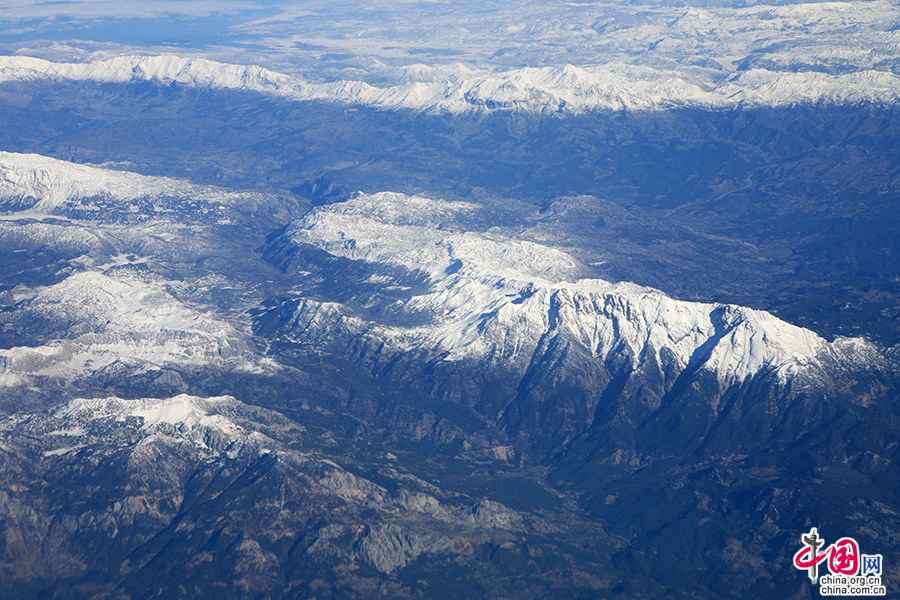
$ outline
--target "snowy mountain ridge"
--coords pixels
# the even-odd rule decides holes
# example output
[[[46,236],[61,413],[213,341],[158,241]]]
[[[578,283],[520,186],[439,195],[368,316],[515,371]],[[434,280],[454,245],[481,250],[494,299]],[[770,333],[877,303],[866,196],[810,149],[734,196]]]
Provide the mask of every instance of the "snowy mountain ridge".
[[[459,65],[432,67],[417,65],[396,68],[391,78],[396,82],[383,88],[352,79],[319,84],[255,66],[227,64],[196,57],[130,55],[83,63],[58,63],[25,56],[0,56],[0,82],[45,79],[122,83],[151,80],[165,85],[174,83],[192,87],[253,91],[277,96],[292,101],[317,100],[390,109],[406,109],[456,113],[478,110],[500,109],[575,113],[594,110],[654,110],[680,106],[731,107],[739,105],[779,106],[810,102],[852,103],[869,102],[888,104],[900,101],[900,77],[890,72],[868,69],[842,74],[776,71],[755,68],[740,72],[716,84],[691,80],[685,75],[644,66],[615,62],[593,67],[558,66],[550,67],[529,67],[499,72],[475,71]]]
[[[6,199],[17,205],[28,205],[29,213],[50,214],[71,200],[81,200],[97,197],[111,198],[124,204],[139,198],[168,195],[193,198],[204,202],[231,205],[258,198],[263,195],[243,192],[232,192],[210,186],[202,186],[171,178],[148,176],[136,173],[73,163],[40,155],[5,152],[0,152],[0,199]]]
[[[496,228],[485,232],[455,231],[447,223],[446,214],[455,204],[383,192],[320,208],[295,223],[285,234],[295,243],[315,246],[333,255],[370,263],[398,265],[428,275],[431,289],[398,302],[404,314],[426,316],[428,324],[402,327],[367,321],[333,303],[304,302],[296,315],[295,328],[307,335],[318,329],[340,329],[385,340],[402,351],[423,350],[448,360],[474,359],[525,368],[538,348],[557,336],[575,340],[599,361],[625,350],[635,369],[652,352],[659,364],[674,360],[676,369],[701,368],[715,372],[724,387],[764,372],[775,372],[784,381],[826,356],[843,356],[851,347],[859,354],[867,344],[860,340],[829,343],[813,332],[787,323],[766,312],[737,306],[678,301],[650,288],[583,277],[585,267],[563,251],[515,237]],[[413,214],[426,214],[429,203],[440,217],[430,221],[404,216],[404,208],[411,205]],[[469,211],[472,205],[456,204],[456,210]]]
[[[87,434],[94,422],[105,420],[123,422],[130,418],[141,418],[143,430],[161,430],[167,425],[176,427],[181,435],[203,449],[209,450],[206,440],[212,435],[222,441],[247,443],[252,435],[258,441],[265,439],[257,433],[247,433],[241,426],[216,410],[233,409],[240,404],[230,397],[219,397],[203,398],[181,394],[172,398],[127,400],[114,397],[102,399],[87,399],[77,398],[53,411],[53,418],[64,424],[65,428],[48,434],[77,438]]]

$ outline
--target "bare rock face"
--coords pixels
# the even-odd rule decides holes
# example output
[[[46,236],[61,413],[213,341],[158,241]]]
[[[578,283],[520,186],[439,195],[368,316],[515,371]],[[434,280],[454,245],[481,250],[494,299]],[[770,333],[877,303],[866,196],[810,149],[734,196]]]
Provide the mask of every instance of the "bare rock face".
[[[513,531],[525,529],[523,519],[521,515],[496,502],[485,500],[476,505],[472,512],[475,522],[483,526],[512,530]]]
[[[454,543],[446,537],[430,532],[423,533],[394,524],[387,524],[374,527],[367,526],[355,548],[358,555],[379,571],[386,574],[403,567],[423,553],[447,553],[455,550]]]
[[[102,584],[111,590],[162,558],[160,543],[166,543],[165,565],[179,554],[190,558],[183,567],[196,575],[222,577],[230,584],[271,594],[285,578],[285,549],[300,544],[309,558],[329,564],[367,565],[388,575],[422,555],[457,555],[469,548],[472,537],[491,539],[492,530],[511,531],[523,517],[497,503],[467,505],[462,497],[439,499],[401,487],[393,492],[343,469],[330,459],[298,449],[308,434],[284,416],[225,397],[204,398],[182,395],[166,399],[76,399],[49,413],[15,416],[2,424],[0,516],[7,530],[1,561],[3,577],[26,590],[28,583],[84,576],[91,570],[103,573]],[[212,560],[205,548],[221,535],[232,542]]]

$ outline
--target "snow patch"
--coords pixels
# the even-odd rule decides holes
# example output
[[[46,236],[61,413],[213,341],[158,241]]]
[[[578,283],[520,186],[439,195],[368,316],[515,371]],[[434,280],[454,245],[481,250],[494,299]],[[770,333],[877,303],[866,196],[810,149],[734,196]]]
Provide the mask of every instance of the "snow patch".
[[[53,412],[53,417],[65,423],[77,423],[67,429],[87,432],[91,423],[107,420],[122,422],[136,418],[142,419],[142,430],[154,431],[165,425],[173,426],[197,444],[206,447],[207,432],[215,432],[219,437],[233,441],[248,437],[242,428],[224,415],[218,413],[217,409],[234,405],[237,401],[228,396],[204,398],[183,394],[162,400],[154,398],[133,400],[125,400],[113,397],[102,399],[76,399]]]

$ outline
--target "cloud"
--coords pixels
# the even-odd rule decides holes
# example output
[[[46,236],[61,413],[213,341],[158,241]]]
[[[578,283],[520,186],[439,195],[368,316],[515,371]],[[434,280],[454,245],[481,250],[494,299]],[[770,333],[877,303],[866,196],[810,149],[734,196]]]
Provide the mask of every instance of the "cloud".
[[[171,15],[191,17],[208,17],[213,15],[239,12],[264,8],[261,3],[250,0],[131,0],[125,2],[119,0],[4,0],[0,9],[0,20],[8,22],[65,18],[93,19],[98,18],[128,19],[133,18],[158,18]]]

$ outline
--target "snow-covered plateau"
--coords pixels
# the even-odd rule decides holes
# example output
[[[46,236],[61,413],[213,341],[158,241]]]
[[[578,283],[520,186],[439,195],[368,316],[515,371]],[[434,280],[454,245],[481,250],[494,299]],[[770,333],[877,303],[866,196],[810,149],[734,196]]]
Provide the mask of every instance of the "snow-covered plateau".
[[[227,251],[211,229],[236,218],[235,209],[246,210],[271,201],[267,195],[227,191],[177,180],[70,163],[32,154],[0,153],[0,238],[13,256],[27,259],[30,252],[43,252],[67,260],[59,274],[48,268],[34,270],[35,284],[4,291],[2,301],[8,308],[2,319],[10,333],[0,354],[0,377],[5,385],[28,385],[36,377],[60,382],[73,381],[107,369],[155,373],[161,384],[184,389],[180,376],[163,370],[210,368],[256,373],[272,365],[252,351],[242,322],[230,323],[220,305],[216,310],[176,296],[186,285],[153,273],[148,265],[183,263],[195,270],[200,262]],[[226,286],[228,280],[200,268],[203,276],[187,285],[201,292],[211,285]]]

